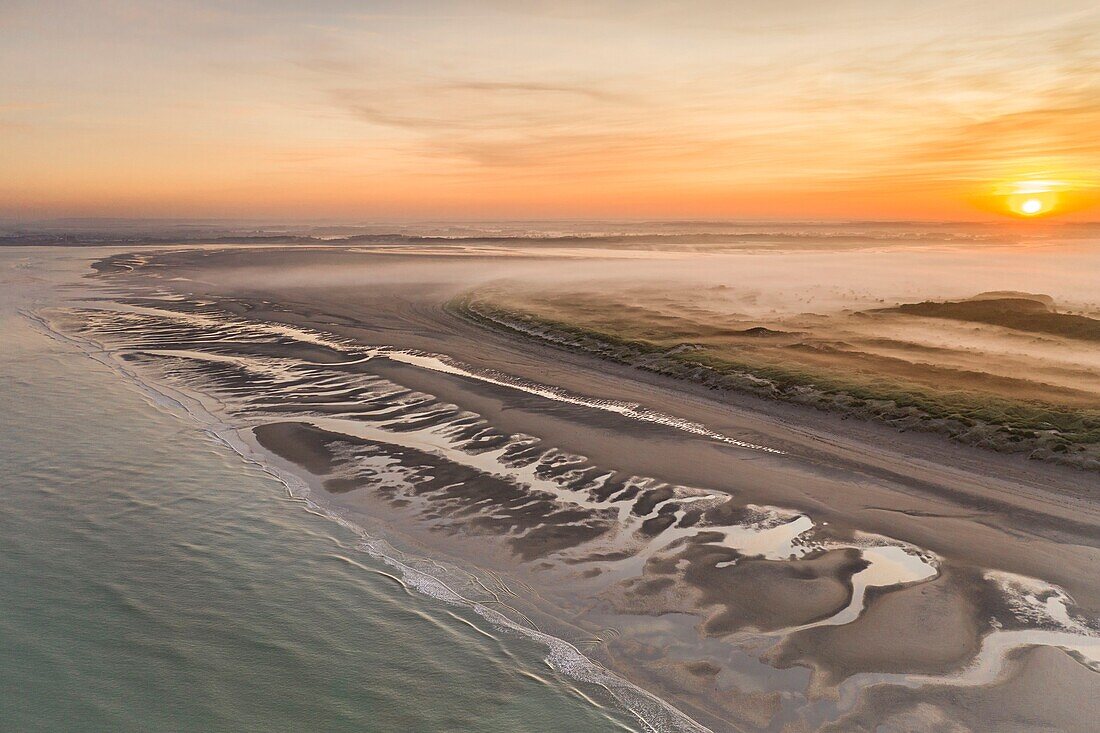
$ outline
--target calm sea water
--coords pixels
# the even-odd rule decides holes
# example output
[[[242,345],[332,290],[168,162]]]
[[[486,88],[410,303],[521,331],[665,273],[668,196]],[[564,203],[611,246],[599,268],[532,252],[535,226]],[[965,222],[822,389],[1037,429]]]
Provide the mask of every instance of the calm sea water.
[[[58,297],[51,284],[80,272],[84,251],[0,251],[0,731],[602,731],[634,726],[623,712],[593,702],[544,663],[545,650],[530,640],[498,631],[471,612],[420,596],[389,576],[384,565],[354,550],[354,534],[286,499],[285,487],[182,420],[161,411],[106,367],[37,331],[18,309],[47,305]]]

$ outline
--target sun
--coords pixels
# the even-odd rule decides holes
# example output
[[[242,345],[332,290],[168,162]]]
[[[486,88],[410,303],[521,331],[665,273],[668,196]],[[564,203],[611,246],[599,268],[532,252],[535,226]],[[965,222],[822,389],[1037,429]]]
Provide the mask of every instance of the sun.
[[[1048,215],[1056,209],[1058,204],[1058,194],[1052,190],[1039,190],[1034,187],[1028,187],[1023,190],[1019,190],[1005,197],[1004,203],[1009,212],[1017,216],[1028,218],[1035,218]]]
[[[1020,205],[1020,212],[1026,215],[1031,216],[1041,213],[1043,209],[1043,202],[1036,198],[1029,198]]]
[[[1007,181],[995,187],[994,197],[1001,211],[1021,218],[1036,218],[1045,217],[1056,212],[1062,208],[1062,196],[1066,189],[1066,185],[1059,180],[1023,180]]]

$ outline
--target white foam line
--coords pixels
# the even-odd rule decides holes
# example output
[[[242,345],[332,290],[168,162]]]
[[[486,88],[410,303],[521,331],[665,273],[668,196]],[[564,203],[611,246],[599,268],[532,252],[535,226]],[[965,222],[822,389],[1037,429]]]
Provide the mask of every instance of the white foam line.
[[[576,680],[599,686],[605,690],[638,719],[647,730],[657,733],[675,730],[696,733],[711,733],[709,729],[695,721],[664,701],[615,675],[587,657],[574,645],[562,639],[519,624],[507,616],[475,600],[467,598],[436,576],[408,565],[397,557],[398,553],[384,541],[365,539],[360,546],[362,550],[400,571],[405,582],[422,593],[442,601],[470,608],[495,626],[517,632],[547,646],[550,652],[545,661],[554,669]]]
[[[313,329],[268,322],[262,323],[223,321],[204,315],[169,311],[139,306],[129,306],[126,311],[220,328],[242,331],[246,334],[249,329],[270,335],[288,337],[339,351],[353,351],[364,356],[347,362],[326,364],[317,362],[316,366],[335,366],[359,364],[380,357],[428,370],[474,379],[487,383],[520,391],[557,401],[615,413],[634,420],[660,424],[741,448],[785,456],[784,451],[730,437],[707,428],[701,424],[649,409],[635,403],[596,399],[575,395],[563,389],[521,379],[497,372],[476,370],[445,355],[423,353],[386,346],[376,347],[362,347],[349,340]]]
[[[437,372],[470,378],[487,383],[520,391],[557,401],[616,413],[635,420],[660,424],[743,448],[775,454],[785,455],[784,451],[745,441],[738,440],[714,431],[700,424],[643,407],[639,404],[591,398],[576,395],[559,388],[519,379],[493,371],[476,371],[445,356],[407,351],[391,350],[378,354],[398,362]]]

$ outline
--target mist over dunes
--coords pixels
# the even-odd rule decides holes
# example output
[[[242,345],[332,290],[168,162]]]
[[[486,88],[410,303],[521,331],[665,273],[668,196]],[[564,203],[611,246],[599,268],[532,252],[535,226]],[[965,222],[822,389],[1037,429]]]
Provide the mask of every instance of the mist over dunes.
[[[1079,315],[1058,313],[1053,308],[1053,300],[1048,296],[1030,297],[1002,296],[998,297],[980,297],[966,301],[941,303],[929,301],[898,306],[895,310],[900,313],[928,317],[990,324],[1027,332],[1042,333],[1092,341],[1100,341],[1100,320]]]

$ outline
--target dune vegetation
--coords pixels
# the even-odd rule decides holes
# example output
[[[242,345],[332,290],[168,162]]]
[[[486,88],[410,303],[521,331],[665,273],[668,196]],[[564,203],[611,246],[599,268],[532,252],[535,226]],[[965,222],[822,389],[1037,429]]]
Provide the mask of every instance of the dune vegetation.
[[[1071,332],[1091,341],[1089,318],[1054,313],[1047,304],[1027,299],[990,299],[953,303],[924,303],[822,316],[778,319],[741,318],[701,307],[687,311],[607,291],[534,292],[493,285],[466,294],[450,302],[452,312],[496,328],[719,390],[734,390],[888,423],[898,429],[942,433],[960,442],[1095,469],[1100,467],[1100,385],[1088,386],[1090,373],[1034,357],[1034,369],[1020,368],[1027,357],[1018,355],[999,372],[986,368],[983,352],[1002,342],[1031,338],[1026,332]],[[992,329],[955,329],[953,336],[972,334],[968,343],[946,346],[912,334],[930,318],[990,324]]]

